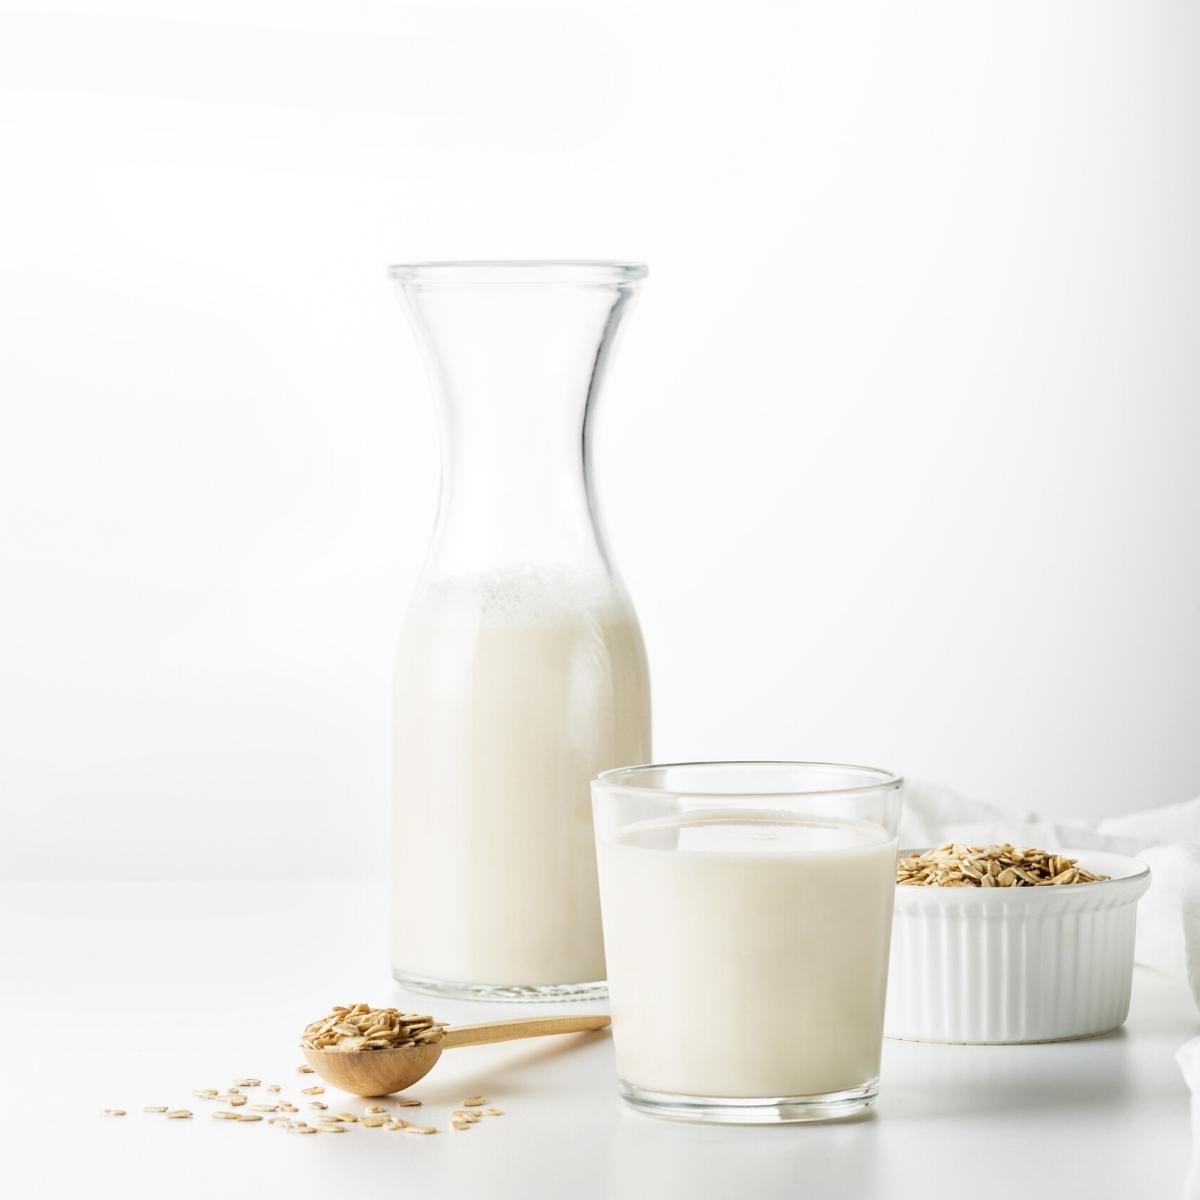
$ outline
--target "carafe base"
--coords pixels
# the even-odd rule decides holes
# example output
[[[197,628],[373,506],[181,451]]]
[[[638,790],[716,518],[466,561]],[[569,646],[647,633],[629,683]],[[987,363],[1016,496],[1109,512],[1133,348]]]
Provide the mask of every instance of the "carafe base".
[[[608,990],[606,980],[553,984],[490,984],[443,980],[415,975],[394,967],[392,973],[396,982],[407,990],[456,999],[516,1003],[538,1003],[607,1000]]]

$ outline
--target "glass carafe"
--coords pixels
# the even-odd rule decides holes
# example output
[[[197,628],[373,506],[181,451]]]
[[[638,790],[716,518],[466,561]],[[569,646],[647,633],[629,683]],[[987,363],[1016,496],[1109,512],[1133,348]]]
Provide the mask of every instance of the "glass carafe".
[[[605,973],[588,782],[601,770],[650,760],[650,707],[648,673],[641,632],[599,530],[589,471],[589,424],[617,327],[646,271],[642,265],[612,262],[415,263],[390,270],[423,355],[440,410],[442,483],[433,543],[402,629],[395,679],[392,946],[393,974],[405,986],[457,996],[538,1000],[603,995]]]

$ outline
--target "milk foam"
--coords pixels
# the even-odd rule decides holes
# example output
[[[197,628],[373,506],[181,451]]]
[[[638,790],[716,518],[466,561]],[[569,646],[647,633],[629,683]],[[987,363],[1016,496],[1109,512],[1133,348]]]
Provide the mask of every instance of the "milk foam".
[[[628,606],[614,581],[605,574],[577,571],[566,567],[531,565],[514,566],[485,573],[456,575],[422,582],[409,608],[412,619],[421,619],[423,614],[444,622],[458,616],[493,626],[525,626],[553,624],[579,612],[624,620]]]

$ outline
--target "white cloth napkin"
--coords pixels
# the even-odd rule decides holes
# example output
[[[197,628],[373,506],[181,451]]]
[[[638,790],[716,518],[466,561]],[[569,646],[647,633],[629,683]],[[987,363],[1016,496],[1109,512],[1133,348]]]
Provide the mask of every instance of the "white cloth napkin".
[[[901,849],[926,847],[948,841],[984,845],[1000,841],[1046,849],[1090,849],[1136,856],[1151,866],[1151,886],[1138,905],[1135,960],[1187,982],[1200,1008],[1200,799],[1096,822],[1056,819],[1030,812],[1013,813],[961,797],[950,789],[917,780],[907,784],[900,830]],[[1200,1053],[1198,1049],[1196,1075],[1200,1081]]]
[[[1192,1095],[1191,1110],[1193,1148],[1184,1194],[1186,1200],[1197,1200],[1200,1196],[1200,1038],[1194,1038],[1183,1045],[1175,1055]]]

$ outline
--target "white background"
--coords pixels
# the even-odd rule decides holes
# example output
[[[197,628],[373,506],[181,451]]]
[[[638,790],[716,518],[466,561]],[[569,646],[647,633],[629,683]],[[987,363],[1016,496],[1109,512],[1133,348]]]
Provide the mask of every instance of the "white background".
[[[604,395],[598,464],[608,534],[644,624],[654,680],[657,757],[820,757],[880,763],[1013,808],[1104,816],[1200,793],[1200,341],[1200,6],[1188,2],[972,3],[370,3],[0,2],[0,612],[0,876],[151,878],[373,874],[385,871],[390,660],[395,632],[431,532],[437,486],[434,413],[411,338],[383,274],[388,261],[435,257],[636,257],[652,265]]]

